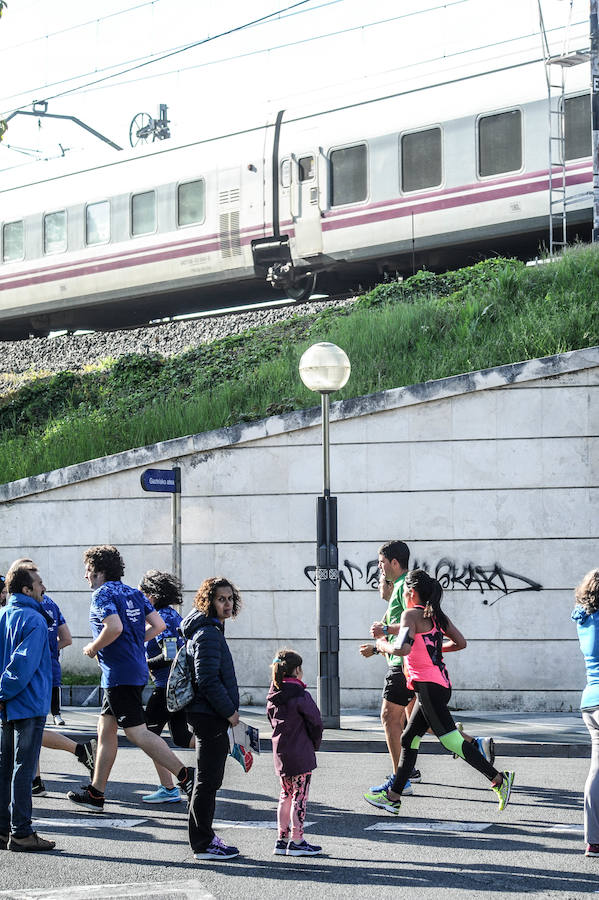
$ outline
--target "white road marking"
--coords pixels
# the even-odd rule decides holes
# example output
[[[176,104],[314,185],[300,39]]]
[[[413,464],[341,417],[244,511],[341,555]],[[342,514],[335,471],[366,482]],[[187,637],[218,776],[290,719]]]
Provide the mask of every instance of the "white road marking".
[[[584,833],[584,828],[583,824],[554,824],[556,825],[546,826],[548,831],[558,832],[573,833],[577,834]]]
[[[433,821],[421,822],[417,822],[397,821],[399,822],[378,822],[364,829],[366,830],[383,831],[387,832],[408,831],[455,832],[480,832],[492,827],[492,823]]]
[[[124,829],[137,826],[149,820],[146,819],[109,819],[96,814],[88,817],[83,816],[71,819],[49,818],[39,818],[34,820],[32,824],[35,828],[40,827],[48,829],[54,829],[58,827],[73,827],[82,826],[86,828],[107,828]]]
[[[278,826],[276,820],[268,821],[236,821],[214,820],[213,825],[214,829],[231,828],[243,828],[276,830]],[[314,822],[304,822],[304,828],[308,828],[315,824]]]
[[[71,900],[96,900],[100,897],[104,900],[119,900],[138,897],[153,898],[160,900],[217,900],[199,881],[194,879],[183,881],[172,881],[160,883],[152,883],[148,882],[110,885],[85,885],[46,890],[12,890],[0,892],[0,897],[12,900],[64,900],[66,895]]]

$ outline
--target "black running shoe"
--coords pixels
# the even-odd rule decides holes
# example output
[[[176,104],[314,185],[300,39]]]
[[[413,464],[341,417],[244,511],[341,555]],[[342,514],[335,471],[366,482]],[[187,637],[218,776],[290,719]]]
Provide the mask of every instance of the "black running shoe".
[[[322,847],[317,845],[311,845],[305,839],[298,843],[291,841],[289,842],[286,855],[293,856],[312,856],[320,854]]]
[[[421,772],[417,769],[413,769],[413,770],[409,777],[409,780],[414,783],[421,783],[422,779]]]
[[[195,776],[195,770],[190,767],[186,767],[186,775],[184,779],[177,782],[180,789],[186,794],[188,801],[191,800],[194,784]]]
[[[97,739],[92,739],[87,742],[77,745],[76,755],[80,763],[93,775],[97,746]]]
[[[45,786],[40,776],[34,778],[32,785],[32,796],[46,796],[46,791]]]
[[[67,792],[67,798],[72,802],[79,806],[88,808],[91,812],[104,813],[104,796],[94,796],[91,792],[91,785],[86,785],[81,792],[71,791]]]

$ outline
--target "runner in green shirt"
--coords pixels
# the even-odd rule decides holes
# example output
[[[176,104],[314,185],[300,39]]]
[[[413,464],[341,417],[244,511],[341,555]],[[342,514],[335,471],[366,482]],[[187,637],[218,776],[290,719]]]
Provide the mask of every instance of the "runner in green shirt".
[[[382,695],[381,717],[393,770],[383,784],[391,784],[398,765],[401,749],[401,736],[406,724],[406,708],[414,696],[414,692],[408,689],[403,669],[403,657],[386,654],[388,669]],[[379,549],[378,557],[381,580],[379,588],[382,598],[388,600],[388,608],[382,620],[384,633],[388,625],[398,624],[404,610],[403,591],[403,583],[408,570],[409,556],[409,548],[403,541],[393,540],[385,543]],[[378,652],[372,644],[363,644],[360,649],[361,656],[369,657]],[[389,633],[387,639],[391,646],[398,635]],[[420,779],[419,773],[414,773],[411,777]],[[407,793],[411,793],[410,781]],[[387,788],[378,786],[382,791]]]

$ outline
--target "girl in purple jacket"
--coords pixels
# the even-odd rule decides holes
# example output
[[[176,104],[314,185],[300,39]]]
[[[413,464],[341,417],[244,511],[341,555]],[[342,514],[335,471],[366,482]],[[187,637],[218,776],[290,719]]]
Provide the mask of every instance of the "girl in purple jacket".
[[[312,771],[317,766],[315,752],[320,746],[323,728],[320,712],[302,680],[302,657],[290,648],[278,650],[271,666],[272,680],[267,700],[267,715],[273,729],[272,742],[274,768],[280,778],[281,786],[277,815],[278,827],[278,838],[274,851],[274,855],[311,856],[320,853],[322,848],[308,843],[302,835]]]

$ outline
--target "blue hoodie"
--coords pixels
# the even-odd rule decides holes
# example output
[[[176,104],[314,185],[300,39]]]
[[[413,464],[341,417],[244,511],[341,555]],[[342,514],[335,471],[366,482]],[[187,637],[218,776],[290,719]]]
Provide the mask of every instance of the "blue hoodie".
[[[589,615],[581,605],[576,607],[570,617],[576,622],[580,646],[585,662],[587,678],[587,685],[583,692],[580,705],[582,710],[599,706],[599,610]]]
[[[50,707],[52,684],[52,672],[48,638],[48,618],[39,602],[33,598],[20,593],[11,594],[4,608],[0,609],[0,701],[4,701],[6,710],[0,714],[3,720],[13,720],[47,715]]]

